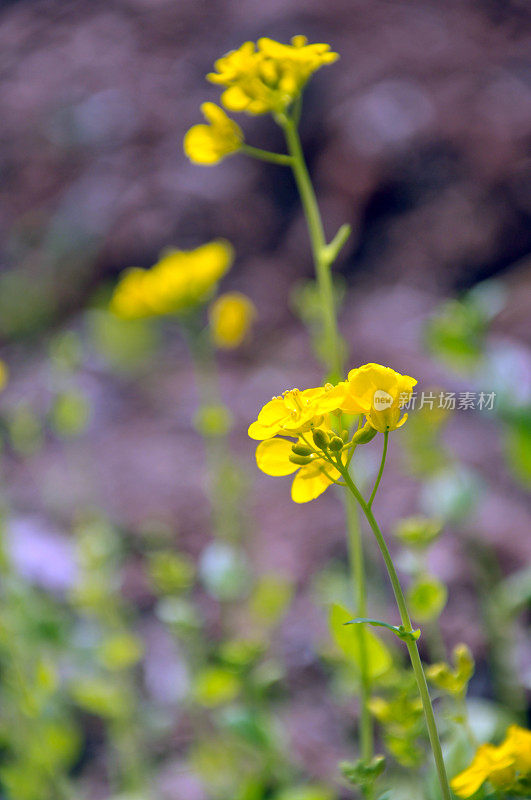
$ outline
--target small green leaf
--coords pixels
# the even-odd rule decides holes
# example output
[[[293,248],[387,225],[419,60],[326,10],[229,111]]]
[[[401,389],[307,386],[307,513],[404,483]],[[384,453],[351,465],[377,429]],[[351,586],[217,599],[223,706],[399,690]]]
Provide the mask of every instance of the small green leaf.
[[[336,644],[349,660],[360,670],[362,653],[360,648],[361,638],[351,630],[345,627],[351,617],[349,610],[338,604],[332,604],[329,622],[332,636]],[[373,679],[377,678],[384,674],[392,666],[392,657],[386,645],[372,632],[364,629],[364,638],[367,654],[367,661],[369,676]]]
[[[366,623],[376,627],[384,627],[391,631],[403,641],[414,641],[418,640],[421,634],[420,629],[409,631],[406,630],[403,625],[398,626],[394,626],[383,621],[367,618],[358,618],[344,622],[345,625],[352,624],[359,624]]]

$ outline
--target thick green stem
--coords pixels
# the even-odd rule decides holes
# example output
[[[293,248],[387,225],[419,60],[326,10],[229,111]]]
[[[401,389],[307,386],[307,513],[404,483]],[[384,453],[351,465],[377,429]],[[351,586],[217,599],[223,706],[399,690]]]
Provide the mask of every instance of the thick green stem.
[[[327,352],[329,356],[328,365],[331,380],[339,380],[342,376],[343,369],[340,337],[337,325],[331,267],[332,260],[328,251],[322,222],[313,186],[306,165],[296,124],[289,118],[282,122],[288,148],[292,160],[291,165],[300,195],[310,235],[313,256],[323,315],[323,330]]]
[[[432,705],[416,641],[412,639],[405,639],[422,702],[431,745],[434,757],[442,793],[444,800],[451,800],[451,795]],[[388,548],[383,536],[369,506],[365,501],[349,474],[347,470],[341,469],[343,479],[361,507],[373,532],[383,557],[391,582],[400,614],[401,621],[405,631],[409,633],[413,630],[403,591]]]

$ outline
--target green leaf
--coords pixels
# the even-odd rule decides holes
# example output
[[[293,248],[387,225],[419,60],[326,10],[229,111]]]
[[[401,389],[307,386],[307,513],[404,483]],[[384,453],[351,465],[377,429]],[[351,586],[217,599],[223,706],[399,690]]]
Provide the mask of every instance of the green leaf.
[[[329,622],[333,640],[348,659],[360,670],[361,666],[361,655],[360,646],[362,639],[354,630],[345,627],[351,620],[351,611],[338,604],[333,604],[331,608]],[[371,679],[375,679],[387,672],[392,664],[392,657],[386,645],[372,632],[364,629],[363,633],[367,654],[368,671]]]
[[[345,625],[352,624],[359,624],[366,623],[376,627],[384,627],[391,631],[401,639],[405,641],[409,640],[416,641],[421,635],[420,629],[410,631],[406,631],[403,625],[398,626],[394,626],[383,621],[367,618],[355,618],[357,619],[350,620],[344,623]]]
[[[419,622],[426,622],[437,619],[440,615],[446,604],[448,594],[446,586],[435,576],[427,575],[420,575],[409,588],[407,594],[408,605],[412,617]]]

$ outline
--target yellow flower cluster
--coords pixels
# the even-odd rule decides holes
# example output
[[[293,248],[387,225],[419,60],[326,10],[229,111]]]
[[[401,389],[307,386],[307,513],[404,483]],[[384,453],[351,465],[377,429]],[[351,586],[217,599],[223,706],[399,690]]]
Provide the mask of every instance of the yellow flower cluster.
[[[341,476],[335,465],[348,464],[350,446],[369,440],[376,431],[388,432],[399,427],[406,421],[407,413],[400,418],[401,407],[409,398],[416,380],[377,364],[367,364],[350,371],[347,380],[338,384],[304,390],[292,389],[273,399],[262,408],[256,420],[249,427],[249,436],[256,440],[262,440],[256,451],[257,466],[266,474],[279,476],[297,473],[292,484],[292,499],[298,503],[307,502],[319,496]],[[348,442],[333,432],[330,415],[340,416],[341,413],[366,416],[367,424]]]
[[[286,45],[265,37],[259,39],[257,43],[246,42],[239,48],[228,53],[215,63],[215,71],[206,76],[210,82],[227,87],[221,97],[223,105],[230,111],[244,111],[251,114],[278,113],[284,112],[300,94],[311,75],[324,65],[332,63],[339,57],[337,53],[332,52],[328,44],[308,44],[305,36],[298,35],[292,38],[291,44]]]
[[[238,347],[246,336],[256,315],[256,309],[251,300],[241,293],[237,292],[230,292],[222,295],[213,302],[209,309],[209,316],[211,336],[215,345],[222,349],[232,349]]]
[[[518,791],[525,788],[525,784],[531,781],[531,732],[516,725],[509,727],[504,741],[497,747],[488,743],[480,746],[470,766],[451,781],[452,790],[461,798],[471,798],[488,781],[493,789],[503,791]]]
[[[227,110],[235,112],[244,112],[255,115],[268,113],[284,114],[300,95],[310,76],[324,65],[334,62],[339,56],[324,43],[308,44],[306,37],[299,35],[292,38],[291,44],[283,44],[265,37],[259,39],[257,43],[247,41],[237,49],[231,51],[215,62],[214,71],[206,75],[209,82],[225,87],[220,100]],[[192,162],[205,165],[216,164],[225,157],[239,150],[243,142],[243,134],[238,125],[226,115],[222,109],[213,103],[205,103],[200,107],[208,124],[195,125],[185,135],[183,144],[185,153]]]
[[[233,261],[233,249],[227,241],[217,240],[201,246],[191,251],[167,250],[151,269],[131,268],[124,273],[116,287],[109,308],[118,316],[125,319],[130,319],[182,313],[209,299],[221,278],[229,269]]]

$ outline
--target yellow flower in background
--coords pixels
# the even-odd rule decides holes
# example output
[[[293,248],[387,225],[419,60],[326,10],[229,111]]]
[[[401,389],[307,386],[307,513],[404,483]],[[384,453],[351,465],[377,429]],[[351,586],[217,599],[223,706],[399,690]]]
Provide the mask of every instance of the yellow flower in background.
[[[379,432],[391,431],[403,425],[407,418],[407,414],[401,415],[403,406],[411,396],[412,390],[417,382],[414,378],[401,374],[390,368],[378,364],[370,363],[352,370],[348,374],[348,389],[345,401],[340,408],[347,413],[354,414],[365,414],[370,424]]]
[[[316,454],[300,457],[301,461],[309,460],[307,464],[298,464],[289,459],[294,456],[293,445],[307,449],[302,439],[295,443],[287,439],[276,437],[261,442],[258,446],[256,452],[256,459],[258,467],[267,474],[273,476],[284,476],[297,472],[292,483],[291,494],[292,500],[297,503],[309,502],[319,496],[340,477],[339,471]]]
[[[508,728],[505,741],[499,746],[503,751],[511,753],[514,759],[515,767],[521,776],[526,776],[531,775],[531,731],[525,729],[517,725],[513,725]]]
[[[185,153],[192,162],[205,165],[213,165],[218,163],[225,157],[238,151],[243,141],[243,134],[239,126],[216,104],[210,102],[206,102],[201,105],[201,110],[208,124],[198,124],[189,129],[184,138],[183,145]]]
[[[508,729],[505,740],[497,747],[488,743],[480,746],[470,766],[451,781],[452,790],[461,798],[471,798],[487,780],[495,789],[506,791],[517,787],[521,780],[528,779],[531,775],[531,732],[516,725],[512,725]]]
[[[338,409],[344,396],[344,384],[339,384],[335,387],[328,383],[327,385],[302,391],[295,389],[285,391],[281,396],[275,397],[262,408],[257,419],[248,429],[248,433],[251,438],[257,440],[264,440],[281,433],[293,436],[322,424],[324,416],[334,410]]]
[[[338,54],[331,51],[328,44],[308,44],[306,37],[300,35],[292,38],[289,46],[264,37],[258,40],[257,44],[246,41],[239,49],[231,51],[215,62],[215,71],[206,75],[209,81],[226,87],[221,98],[223,105],[231,111],[244,111],[251,114],[280,113],[286,110],[300,94],[311,75],[321,67],[338,59]]]
[[[209,310],[209,315],[211,335],[216,346],[223,349],[231,349],[239,346],[248,332],[256,315],[256,309],[252,301],[243,294],[238,292],[230,292],[222,295],[213,302]]]
[[[490,744],[483,744],[478,749],[470,766],[451,781],[451,788],[460,798],[471,798],[488,779],[496,788],[503,788],[508,789],[515,781],[514,759],[509,754],[501,753],[500,749]]]
[[[153,267],[147,270],[136,268],[126,270],[116,287],[109,308],[119,317],[129,319],[181,313],[209,299],[216,287],[218,282],[231,266],[234,258],[232,246],[227,241],[217,240],[189,251],[167,250]]]
[[[4,389],[7,383],[8,379],[8,370],[7,366],[4,361],[0,360],[0,392]]]
[[[448,664],[444,662],[435,663],[426,668],[426,676],[435,686],[452,695],[456,696],[463,695],[474,672],[475,666],[474,659],[472,653],[466,644],[460,643],[455,646],[453,651],[454,669]]]

